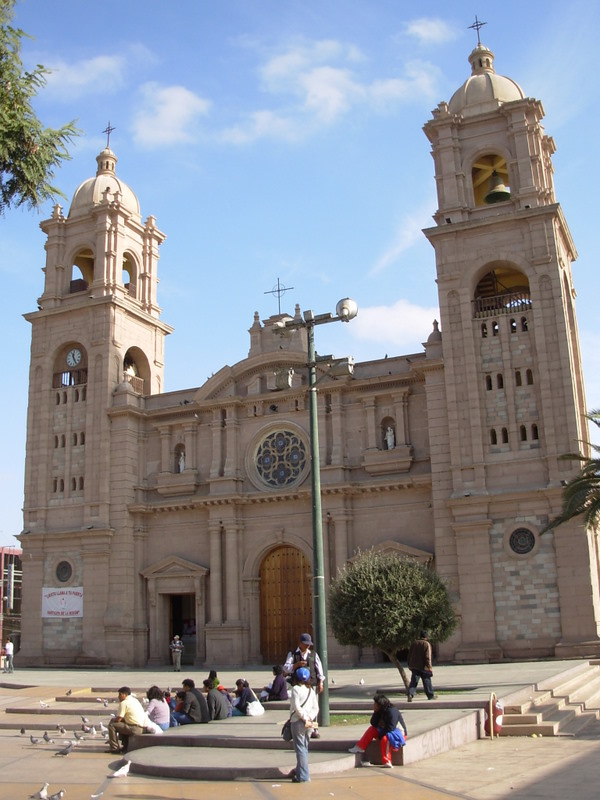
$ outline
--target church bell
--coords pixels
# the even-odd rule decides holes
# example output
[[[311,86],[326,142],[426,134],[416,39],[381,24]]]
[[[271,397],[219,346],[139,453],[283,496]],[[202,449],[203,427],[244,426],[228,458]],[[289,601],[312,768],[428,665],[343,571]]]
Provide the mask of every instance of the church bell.
[[[489,181],[488,191],[484,198],[484,202],[487,204],[492,204],[509,200],[511,196],[509,190],[504,183],[502,178],[494,169]]]

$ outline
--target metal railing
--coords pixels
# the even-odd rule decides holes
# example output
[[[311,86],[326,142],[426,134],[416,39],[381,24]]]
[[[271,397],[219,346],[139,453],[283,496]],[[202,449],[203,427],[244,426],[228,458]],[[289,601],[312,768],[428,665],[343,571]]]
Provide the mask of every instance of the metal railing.
[[[490,296],[482,296],[473,300],[473,308],[474,318],[480,318],[502,315],[507,315],[530,310],[532,306],[529,292],[520,291],[513,293],[506,293]]]

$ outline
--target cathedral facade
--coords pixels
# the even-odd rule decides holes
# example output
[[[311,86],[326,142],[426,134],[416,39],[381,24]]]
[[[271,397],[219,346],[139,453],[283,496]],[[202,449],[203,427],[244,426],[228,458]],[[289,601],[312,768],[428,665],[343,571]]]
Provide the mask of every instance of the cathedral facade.
[[[214,666],[281,662],[301,630],[312,630],[312,512],[306,330],[282,339],[272,332],[281,315],[262,320],[254,314],[247,359],[223,368],[199,388],[163,393],[164,339],[173,330],[161,320],[157,296],[158,249],[164,237],[152,216],[142,221],[137,195],[116,176],[116,155],[107,147],[99,156],[96,175],[79,185],[66,217],[59,205],[41,226],[47,237],[44,288],[36,311],[25,315],[32,329],[23,534],[22,664],[93,664],[139,666],[167,663],[169,638],[181,634],[188,663]],[[461,623],[455,634],[438,648],[438,658],[460,662],[532,657],[600,655],[599,535],[574,521],[541,536],[542,527],[562,508],[562,485],[575,475],[573,463],[560,458],[586,439],[585,402],[571,267],[577,253],[553,187],[553,141],[542,129],[543,108],[512,80],[495,73],[493,53],[480,43],[470,55],[471,74],[449,101],[440,103],[423,129],[432,147],[438,198],[435,224],[424,232],[435,252],[440,313],[420,352],[356,364],[353,374],[342,378],[323,372],[317,384],[325,579],[329,580],[360,549],[375,547],[421,561],[444,578]],[[342,665],[377,660],[379,653],[340,646],[330,637],[329,663]]]

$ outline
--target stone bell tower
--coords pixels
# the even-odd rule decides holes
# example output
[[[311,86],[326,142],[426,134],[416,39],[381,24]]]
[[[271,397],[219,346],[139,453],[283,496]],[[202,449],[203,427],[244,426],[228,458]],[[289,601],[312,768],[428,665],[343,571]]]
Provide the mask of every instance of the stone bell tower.
[[[107,147],[97,157],[97,173],[76,189],[67,217],[58,204],[41,226],[47,237],[44,289],[36,311],[25,315],[32,328],[25,485],[24,530],[21,540],[27,563],[24,569],[23,632],[22,658],[36,663],[102,661],[105,657],[104,623],[109,615],[108,596],[116,549],[126,565],[132,546],[124,515],[115,510],[132,499],[137,476],[137,442],[124,430],[120,436],[109,412],[116,392],[139,398],[161,391],[163,382],[164,338],[172,329],[160,321],[156,295],[158,248],[165,238],[151,216],[143,223],[135,193],[116,175],[117,156]],[[61,590],[63,599],[75,590],[82,595],[85,618],[76,610],[66,631],[64,619],[49,617],[45,601],[51,590]]]
[[[446,445],[435,452],[432,463],[436,516],[436,564],[457,600],[462,623],[455,657],[459,660],[597,652],[599,611],[597,541],[577,521],[541,537],[539,532],[561,506],[561,482],[573,476],[574,464],[560,457],[578,449],[587,436],[583,380],[574,302],[575,294],[571,266],[577,255],[562,209],[555,199],[552,158],[556,146],[541,126],[544,113],[541,101],[527,97],[516,82],[495,72],[493,52],[480,43],[469,56],[471,75],[448,102],[440,103],[424,129],[432,147],[438,198],[435,224],[424,232],[435,250],[443,338],[444,378],[443,396],[449,431]]]

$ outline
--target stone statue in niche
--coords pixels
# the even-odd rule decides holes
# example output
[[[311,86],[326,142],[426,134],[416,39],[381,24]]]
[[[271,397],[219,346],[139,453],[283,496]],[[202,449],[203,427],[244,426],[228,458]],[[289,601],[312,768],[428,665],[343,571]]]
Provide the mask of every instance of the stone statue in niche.
[[[181,473],[185,470],[185,451],[181,450],[178,461],[178,472]]]
[[[390,450],[394,449],[395,445],[395,434],[393,429],[391,426],[387,426],[385,433],[385,440],[387,449]]]

